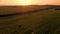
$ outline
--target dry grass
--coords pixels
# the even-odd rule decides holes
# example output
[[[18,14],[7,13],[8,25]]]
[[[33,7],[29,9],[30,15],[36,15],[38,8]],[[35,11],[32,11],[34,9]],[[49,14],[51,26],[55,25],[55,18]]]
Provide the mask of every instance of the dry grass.
[[[19,15],[8,17],[0,18],[0,34],[28,34],[33,32],[37,34],[57,34],[58,33],[59,34],[60,32],[60,10],[50,9],[48,10],[46,10],[34,13],[23,15]]]

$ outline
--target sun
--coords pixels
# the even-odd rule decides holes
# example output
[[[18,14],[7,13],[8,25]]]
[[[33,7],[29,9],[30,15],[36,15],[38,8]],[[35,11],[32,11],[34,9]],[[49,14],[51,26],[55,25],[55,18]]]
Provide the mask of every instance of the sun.
[[[24,6],[27,5],[31,5],[31,0],[21,0],[19,1],[20,5]]]

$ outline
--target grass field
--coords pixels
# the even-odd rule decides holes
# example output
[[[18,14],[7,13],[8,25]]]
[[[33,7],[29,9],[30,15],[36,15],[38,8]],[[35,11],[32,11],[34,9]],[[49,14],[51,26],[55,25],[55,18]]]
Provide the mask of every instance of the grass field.
[[[18,15],[6,17],[0,17],[0,34],[32,34],[32,32],[35,34],[60,34],[60,10],[50,9],[46,9],[48,10],[44,10],[36,12],[23,15]],[[4,12],[0,13],[3,14],[3,13]],[[13,12],[13,11],[12,10],[12,12]]]

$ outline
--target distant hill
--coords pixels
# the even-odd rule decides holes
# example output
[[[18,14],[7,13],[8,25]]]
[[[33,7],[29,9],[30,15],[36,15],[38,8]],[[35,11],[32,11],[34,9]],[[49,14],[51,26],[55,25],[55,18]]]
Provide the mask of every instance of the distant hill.
[[[29,6],[0,6],[0,17],[8,16],[19,15],[29,14],[32,13],[42,11],[51,9],[60,10],[60,6],[58,5],[33,5]]]

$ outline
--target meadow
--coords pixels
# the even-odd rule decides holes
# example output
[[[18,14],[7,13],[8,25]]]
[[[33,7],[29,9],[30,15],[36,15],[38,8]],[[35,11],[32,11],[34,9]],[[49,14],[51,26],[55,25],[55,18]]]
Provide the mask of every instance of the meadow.
[[[10,8],[9,7],[7,8],[6,7],[5,8],[2,6],[3,8],[0,7],[0,34],[60,34],[60,8],[58,9],[53,6],[52,6],[53,8],[51,8],[51,6],[45,6],[43,7],[43,6],[42,7],[41,6],[37,6],[37,7],[36,6],[32,8],[31,7],[29,9],[23,9],[23,11],[22,10],[20,10],[21,8],[17,6],[18,8],[13,7],[13,9],[11,7]],[[32,11],[35,11],[35,12],[32,12]],[[48,8],[47,10],[46,8]],[[19,14],[20,12],[21,14]],[[9,16],[7,16],[8,14]],[[1,17],[2,15],[3,17]],[[25,7],[26,8],[26,7]],[[9,9],[8,9],[9,8]],[[31,11],[31,12],[30,12]],[[5,15],[5,16],[4,16]]]

